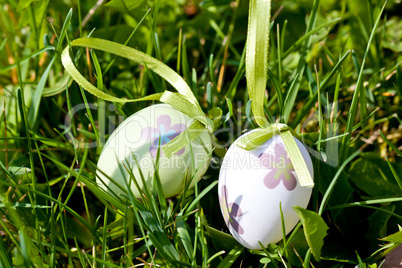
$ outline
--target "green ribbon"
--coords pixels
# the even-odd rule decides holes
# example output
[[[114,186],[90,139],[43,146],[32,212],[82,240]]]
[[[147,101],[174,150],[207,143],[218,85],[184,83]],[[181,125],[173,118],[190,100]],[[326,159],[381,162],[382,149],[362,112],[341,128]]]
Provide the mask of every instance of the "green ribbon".
[[[152,100],[158,100],[167,104],[189,116],[195,120],[187,129],[172,140],[162,148],[165,156],[170,157],[179,151],[206,129],[211,135],[215,127],[213,121],[205,115],[192,91],[182,77],[169,67],[158,60],[142,52],[124,45],[103,39],[93,38],[78,38],[70,43],[70,47],[74,46],[100,50],[106,52],[129,59],[139,64],[143,64],[163,78],[175,88],[180,93],[175,93],[167,91],[135,99],[128,99],[115,97],[97,88],[88,81],[76,68],[69,54],[69,47],[65,48],[61,56],[62,64],[74,80],[87,91],[99,98],[113,102],[132,102]]]
[[[292,130],[286,125],[277,123],[269,124],[265,116],[264,109],[264,98],[268,75],[269,28],[270,24],[270,10],[271,0],[250,0],[249,9],[249,17],[247,38],[246,45],[246,74],[248,93],[251,100],[251,107],[256,123],[260,128],[244,136],[237,141],[236,145],[246,150],[252,150],[259,147],[275,135],[280,135],[284,143],[296,173],[299,183],[303,187],[313,187],[314,183],[300,150],[292,134]]]
[[[212,133],[214,129],[214,124],[212,120],[205,115],[201,108],[198,109],[182,95],[177,93],[174,93],[169,91],[165,91],[162,95],[160,99],[161,102],[167,103],[177,110],[182,112],[186,114],[195,119],[204,125],[210,133]]]
[[[255,149],[259,147],[274,136],[275,135],[279,134],[284,131],[286,131],[290,128],[288,126],[284,124],[275,123],[263,128],[259,128],[248,134],[243,136],[238,140],[236,144],[240,147],[246,150],[251,150]]]
[[[252,100],[251,107],[253,114],[258,125],[262,127],[266,126],[268,123],[264,115],[264,97],[268,76],[268,59],[269,37],[270,7],[270,0],[251,0],[249,6],[249,19],[246,46],[246,72],[247,86],[250,99]]]

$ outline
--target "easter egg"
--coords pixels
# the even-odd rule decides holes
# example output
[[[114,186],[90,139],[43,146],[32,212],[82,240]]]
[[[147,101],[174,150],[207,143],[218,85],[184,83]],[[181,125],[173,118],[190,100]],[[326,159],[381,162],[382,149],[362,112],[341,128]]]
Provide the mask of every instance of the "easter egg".
[[[136,198],[140,198],[143,187],[152,188],[154,174],[157,165],[159,176],[165,197],[171,197],[181,193],[185,185],[193,186],[205,173],[210,163],[212,144],[211,136],[206,130],[175,154],[168,158],[163,153],[163,146],[176,137],[193,123],[194,119],[166,104],[157,104],[145,108],[127,118],[115,129],[108,139],[100,155],[97,166],[97,184],[107,191],[119,195],[123,194],[127,196],[125,192],[129,187]],[[158,150],[159,154],[158,164],[156,165]],[[134,178],[139,187],[130,179]],[[141,177],[145,179],[145,186]]]
[[[218,191],[221,210],[228,229],[236,240],[245,247],[252,249],[261,249],[259,240],[265,248],[271,243],[278,243],[283,237],[280,208],[280,204],[284,217],[285,233],[288,234],[300,220],[292,207],[294,206],[307,207],[312,192],[312,188],[301,187],[283,141],[280,135],[276,135],[257,148],[249,151],[243,149],[237,146],[235,141],[228,150],[223,160],[219,176]],[[297,144],[312,177],[313,177],[313,168],[311,159],[304,145],[295,138]]]

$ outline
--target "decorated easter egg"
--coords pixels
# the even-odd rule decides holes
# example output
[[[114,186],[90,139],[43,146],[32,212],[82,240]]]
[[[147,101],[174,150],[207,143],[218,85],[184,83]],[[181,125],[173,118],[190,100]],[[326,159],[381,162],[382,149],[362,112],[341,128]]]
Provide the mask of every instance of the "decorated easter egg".
[[[280,207],[282,208],[286,235],[298,224],[299,219],[292,206],[307,207],[312,192],[312,188],[300,187],[295,171],[284,144],[280,135],[276,135],[258,148],[248,151],[237,146],[235,141],[230,147],[223,160],[219,176],[218,191],[221,210],[228,229],[238,242],[249,249],[261,249],[260,241],[265,248],[270,243],[278,243],[283,237]],[[313,173],[312,161],[304,145],[295,138],[297,144],[312,177]]]
[[[168,158],[163,153],[163,146],[176,137],[185,130],[193,123],[194,119],[166,104],[157,104],[145,108],[129,117],[120,124],[109,137],[100,155],[97,166],[97,183],[108,192],[112,192],[118,195],[124,193],[129,187],[136,198],[140,198],[143,187],[152,188],[154,173],[157,166],[159,176],[165,197],[171,197],[181,193],[185,185],[190,185],[190,187],[204,175],[209,165],[212,146],[211,136],[206,130],[175,154]],[[142,175],[147,185],[143,185]],[[160,157],[157,162],[158,151]],[[136,183],[130,180],[135,179]]]

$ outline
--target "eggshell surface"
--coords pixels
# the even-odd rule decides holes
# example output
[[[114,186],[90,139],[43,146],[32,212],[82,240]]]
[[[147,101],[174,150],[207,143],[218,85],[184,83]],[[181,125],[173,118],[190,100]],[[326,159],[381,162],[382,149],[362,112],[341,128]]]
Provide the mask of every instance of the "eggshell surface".
[[[280,208],[280,203],[283,211],[286,235],[298,224],[299,219],[292,207],[297,206],[307,208],[313,188],[300,187],[292,164],[280,135],[276,135],[258,148],[248,151],[237,146],[235,141],[228,150],[223,161],[219,176],[218,191],[221,210],[226,224],[234,238],[241,244],[250,249],[261,249],[259,240],[265,248],[270,243],[278,243],[282,238],[282,228]],[[312,177],[313,177],[313,168],[311,159],[304,145],[295,138],[297,144]]]
[[[211,136],[206,130],[177,153],[169,158],[163,155],[163,146],[176,137],[186,129],[194,122],[192,118],[166,104],[157,104],[145,108],[127,118],[116,128],[107,141],[98,160],[97,181],[98,185],[109,192],[113,192],[118,195],[123,194],[127,196],[128,185],[135,197],[140,199],[141,193],[130,178],[134,177],[140,188],[144,187],[141,177],[142,172],[147,187],[151,190],[159,144],[162,148],[159,151],[160,155],[158,166],[158,172],[165,197],[172,197],[182,192],[186,178],[193,178],[190,187],[204,175],[209,165],[212,146]],[[126,190],[120,189],[117,185]]]

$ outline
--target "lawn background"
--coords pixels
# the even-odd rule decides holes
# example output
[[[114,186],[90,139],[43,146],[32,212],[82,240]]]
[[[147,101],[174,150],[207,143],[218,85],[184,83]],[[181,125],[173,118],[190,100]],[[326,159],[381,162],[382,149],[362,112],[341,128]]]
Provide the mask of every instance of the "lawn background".
[[[60,59],[61,51],[75,38],[90,36],[115,41],[143,51],[168,65],[182,75],[193,91],[206,114],[212,117],[223,114],[216,122],[221,130],[233,126],[235,138],[254,127],[246,88],[244,52],[247,29],[248,1],[207,0],[203,1],[66,1],[0,0],[0,215],[0,260],[3,267],[81,267],[130,267],[137,265],[236,267],[281,267],[285,266],[348,267],[380,264],[388,252],[402,242],[402,234],[399,230],[402,218],[401,111],[402,84],[401,51],[402,23],[400,15],[401,5],[398,1],[388,1],[382,13],[383,1],[272,1],[269,65],[265,112],[269,122],[283,122],[294,128],[314,152],[315,187],[308,209],[314,212],[312,223],[324,220],[329,229],[322,248],[307,240],[314,235],[300,225],[282,242],[260,251],[252,251],[242,248],[229,234],[220,212],[216,185],[219,169],[211,167],[196,187],[175,198],[164,200],[157,189],[147,193],[143,201],[113,197],[98,188],[95,182],[96,163],[102,148],[104,130],[107,138],[120,121],[152,103],[144,102],[122,104],[106,102],[84,91],[66,73]],[[148,68],[100,51],[73,49],[75,64],[82,74],[96,86],[101,79],[105,90],[117,97],[137,98],[172,88]],[[76,114],[69,129],[63,124],[71,108],[82,103],[96,105],[98,109],[84,109]],[[65,138],[68,132],[82,142],[97,141],[98,148],[77,148]],[[226,144],[231,138],[226,132],[216,136],[220,143]],[[216,149],[213,161],[219,163],[224,154],[224,149]],[[97,64],[102,68],[102,80],[95,68]]]

